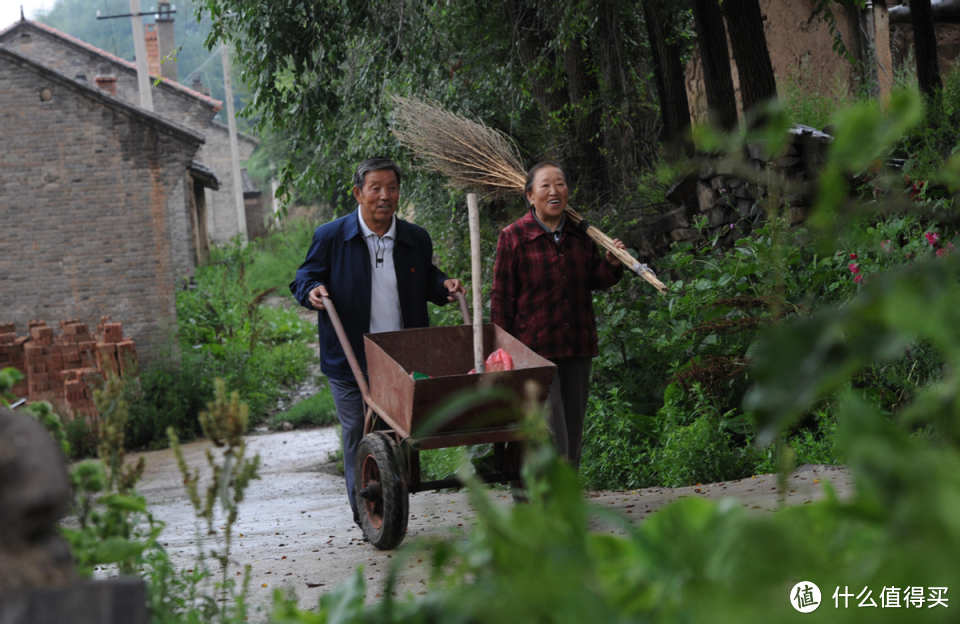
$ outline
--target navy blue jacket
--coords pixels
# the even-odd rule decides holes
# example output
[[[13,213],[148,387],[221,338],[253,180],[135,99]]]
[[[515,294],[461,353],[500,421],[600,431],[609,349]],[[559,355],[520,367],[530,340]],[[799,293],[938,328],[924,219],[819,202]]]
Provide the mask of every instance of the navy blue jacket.
[[[369,332],[372,281],[370,253],[359,227],[359,214],[355,211],[343,217],[319,227],[315,232],[312,244],[290,287],[291,292],[301,305],[312,310],[308,296],[310,291],[321,284],[326,286],[352,347],[365,374],[367,369],[362,335]],[[393,252],[399,295],[403,328],[429,327],[427,300],[439,305],[447,303],[449,294],[443,283],[447,278],[432,262],[432,241],[425,229],[397,218],[396,223],[396,238]],[[318,325],[321,354],[321,370],[328,378],[340,381],[354,381],[354,377],[327,313],[321,310],[318,314]]]

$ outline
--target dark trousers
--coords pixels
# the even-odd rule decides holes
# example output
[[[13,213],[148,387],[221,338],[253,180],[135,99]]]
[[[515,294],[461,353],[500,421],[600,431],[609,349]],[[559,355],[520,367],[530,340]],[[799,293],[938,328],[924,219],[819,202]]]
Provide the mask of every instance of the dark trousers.
[[[330,379],[329,382],[342,430],[344,470],[348,497],[353,514],[354,521],[359,524],[359,514],[354,490],[355,476],[355,465],[357,448],[363,436],[365,408],[361,392],[358,385],[355,381],[338,381]]]
[[[547,404],[549,408],[548,425],[558,451],[573,467],[578,468],[581,456],[585,413],[587,406],[592,358],[564,358],[552,360],[557,366],[557,372],[547,397]]]

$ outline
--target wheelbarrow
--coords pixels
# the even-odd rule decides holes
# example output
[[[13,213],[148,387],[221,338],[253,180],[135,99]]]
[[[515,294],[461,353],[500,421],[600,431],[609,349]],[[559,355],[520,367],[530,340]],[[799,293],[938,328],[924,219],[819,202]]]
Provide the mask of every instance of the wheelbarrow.
[[[514,370],[467,374],[473,366],[473,327],[464,295],[457,293],[465,325],[460,326],[430,327],[364,335],[369,384],[363,374],[331,300],[323,296],[323,302],[360,389],[366,406],[364,431],[355,460],[355,492],[364,535],[377,549],[394,549],[404,540],[409,520],[409,494],[462,485],[457,478],[428,481],[421,480],[419,451],[488,443],[494,444],[494,472],[480,477],[483,481],[505,483],[519,479],[521,429],[516,410],[496,409],[496,405],[483,405],[463,411],[429,431],[423,427],[433,412],[462,390],[480,387],[501,387],[521,395],[529,381],[536,382],[540,402],[545,400],[557,366],[532,351],[496,324],[483,324],[483,344],[484,358],[501,347],[513,358]],[[380,418],[391,430],[374,430],[374,418]],[[413,379],[412,372],[424,373],[428,378]]]

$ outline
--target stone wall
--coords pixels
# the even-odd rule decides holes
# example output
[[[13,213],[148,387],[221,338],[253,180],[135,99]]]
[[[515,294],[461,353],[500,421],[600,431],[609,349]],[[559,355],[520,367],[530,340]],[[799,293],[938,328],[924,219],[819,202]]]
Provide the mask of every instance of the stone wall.
[[[77,85],[75,81],[0,49],[0,207],[0,308],[4,320],[24,326],[34,318],[73,318],[92,325],[105,314],[122,323],[147,360],[169,337],[169,329],[175,329],[175,290],[180,280],[192,274],[193,263],[186,175],[203,137],[137,110],[93,88]]]
[[[666,254],[672,244],[678,242],[704,243],[715,238],[720,246],[730,246],[737,240],[750,234],[759,223],[766,219],[772,200],[768,188],[776,188],[775,209],[786,216],[791,226],[804,222],[811,202],[810,191],[826,147],[833,138],[807,126],[794,126],[791,130],[791,139],[782,152],[771,157],[766,154],[766,145],[760,142],[750,144],[743,158],[704,157],[697,162],[696,170],[677,181],[667,193],[667,197],[676,207],[662,215],[646,221],[626,238],[626,242],[640,251],[643,260],[652,260]],[[704,221],[702,227],[695,227],[701,215]]]

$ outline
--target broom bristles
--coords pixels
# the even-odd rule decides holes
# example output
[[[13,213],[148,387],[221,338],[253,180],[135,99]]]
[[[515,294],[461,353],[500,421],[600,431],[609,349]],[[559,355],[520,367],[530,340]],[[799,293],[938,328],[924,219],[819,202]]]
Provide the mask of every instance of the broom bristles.
[[[422,168],[442,174],[454,188],[473,192],[488,199],[508,199],[524,194],[526,176],[516,144],[506,134],[459,114],[448,111],[436,104],[413,97],[392,96],[396,123],[392,131],[400,142],[423,161]],[[586,232],[592,240],[612,253],[628,267],[663,293],[667,290],[648,267],[614,245],[612,240],[594,226],[590,226]],[[576,226],[584,219],[568,206],[566,212]]]
[[[433,103],[415,98],[394,97],[396,125],[392,131],[402,144],[422,159],[424,168],[444,175],[455,188],[472,191],[489,199],[505,199],[524,194],[525,176],[518,150],[511,139],[505,134],[462,115],[448,111]]]

